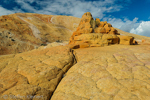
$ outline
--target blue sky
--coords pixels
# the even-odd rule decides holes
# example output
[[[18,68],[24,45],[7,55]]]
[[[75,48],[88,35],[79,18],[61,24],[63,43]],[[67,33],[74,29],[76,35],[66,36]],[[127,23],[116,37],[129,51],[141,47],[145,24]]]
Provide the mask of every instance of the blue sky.
[[[91,12],[94,18],[101,18],[99,19],[103,21],[107,21],[110,23],[115,27],[123,30],[129,32],[136,34],[147,36],[149,36],[150,38],[150,0],[1,0],[0,3],[0,16],[5,15],[11,14],[19,12],[26,13],[26,12],[31,13],[35,13],[53,15],[66,15],[73,16],[81,18],[84,13],[87,12]]]

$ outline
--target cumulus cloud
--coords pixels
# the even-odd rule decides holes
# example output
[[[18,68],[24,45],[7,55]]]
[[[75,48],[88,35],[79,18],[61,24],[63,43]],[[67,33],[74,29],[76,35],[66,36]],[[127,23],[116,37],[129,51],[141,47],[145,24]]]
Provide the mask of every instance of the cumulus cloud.
[[[5,15],[12,14],[18,12],[24,12],[20,9],[14,8],[13,10],[9,10],[0,6],[0,13],[1,11],[0,16]]]
[[[136,34],[150,37],[150,21],[144,21],[142,22],[141,22],[139,26],[137,28],[133,28],[130,32]]]
[[[95,1],[77,0],[57,0],[53,1],[45,0],[42,1],[38,0],[15,0],[16,3],[21,6],[21,8],[27,11],[34,12],[34,13],[51,14],[60,14],[69,15],[77,17],[81,17],[85,12],[92,12],[93,16],[102,18],[105,14],[103,13],[119,11],[123,8],[121,4],[115,4],[116,0],[109,0],[99,1]],[[36,5],[36,6],[40,7],[40,9],[36,9],[35,6],[31,6],[31,5],[34,1]]]
[[[24,12],[22,10],[17,8],[13,8],[12,10],[9,10],[0,6],[0,16],[5,15],[13,14],[19,12]]]
[[[127,32],[131,32],[129,31],[133,28],[137,28],[138,27],[140,23],[138,22],[138,18],[135,17],[133,20],[130,20],[126,18],[122,19],[118,18],[112,18],[112,16],[108,16],[110,17],[106,17],[102,19],[105,20],[112,24],[113,26],[114,27],[115,27]]]
[[[15,0],[15,1],[19,6],[20,4],[21,9],[28,11],[30,11],[32,13],[36,12],[36,9],[32,6],[29,4],[35,1],[31,0],[29,3],[29,0],[24,1],[26,0]]]
[[[0,13],[1,11],[0,16],[4,15],[13,14],[14,12],[6,9],[0,6]]]
[[[77,17],[81,17],[85,12],[92,12],[92,15],[95,17],[103,18],[105,15],[105,13],[107,13],[119,11],[122,9],[124,9],[124,4],[127,4],[132,1],[130,0],[125,0],[127,1],[121,0],[94,0],[90,1],[84,0],[51,0],[18,0],[14,0],[14,1],[19,7],[17,5],[16,8],[20,8],[24,11],[34,13],[46,14],[57,15],[68,15]],[[3,0],[6,1],[6,2],[9,0]],[[34,2],[34,6],[32,5]],[[123,4],[121,3],[122,1],[123,3]]]
[[[138,18],[135,17],[133,20],[130,20],[126,18],[122,19],[124,20],[117,18],[112,18],[112,16],[108,16],[110,17],[106,17],[102,19],[105,20],[112,24],[114,28],[115,27],[118,28],[124,31],[136,34],[150,37],[150,21],[144,21],[140,22],[139,23]]]
[[[110,17],[106,17],[102,19],[105,20],[112,24],[114,28],[115,27],[118,28],[124,31],[136,34],[150,37],[150,21],[144,21],[140,22],[139,23],[138,18],[135,17],[133,20],[130,20],[126,18],[122,19],[118,18],[112,18],[112,16],[108,16]]]

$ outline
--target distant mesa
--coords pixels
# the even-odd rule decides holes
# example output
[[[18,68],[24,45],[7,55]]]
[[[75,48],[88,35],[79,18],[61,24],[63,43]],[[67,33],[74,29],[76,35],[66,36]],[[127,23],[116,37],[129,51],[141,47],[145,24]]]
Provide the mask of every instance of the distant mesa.
[[[130,36],[124,36],[120,35],[116,29],[109,23],[107,23],[107,21],[102,22],[99,18],[97,18],[94,20],[91,13],[89,12],[85,12],[82,17],[79,25],[76,30],[71,37],[69,43],[70,47],[75,48],[80,48],[93,47],[97,47],[106,46],[112,44],[119,44],[130,45],[137,44],[137,43],[134,39],[134,37]]]

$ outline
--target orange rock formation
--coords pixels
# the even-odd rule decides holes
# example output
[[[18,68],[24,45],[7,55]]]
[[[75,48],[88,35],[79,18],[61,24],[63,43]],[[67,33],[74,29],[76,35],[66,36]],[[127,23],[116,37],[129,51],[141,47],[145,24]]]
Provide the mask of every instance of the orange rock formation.
[[[73,33],[73,34],[70,39],[69,44],[78,45],[80,45],[77,47],[81,48],[89,47],[102,46],[112,44],[124,44],[129,45],[137,43],[137,42],[134,41],[134,37],[130,36],[121,36],[115,28],[113,28],[111,24],[106,21],[104,22],[100,21],[99,17],[98,19],[97,17],[96,20],[94,20],[90,12],[87,12],[86,14],[85,12],[81,19],[79,26],[78,26],[76,31],[74,32]],[[74,46],[76,47],[78,46]]]

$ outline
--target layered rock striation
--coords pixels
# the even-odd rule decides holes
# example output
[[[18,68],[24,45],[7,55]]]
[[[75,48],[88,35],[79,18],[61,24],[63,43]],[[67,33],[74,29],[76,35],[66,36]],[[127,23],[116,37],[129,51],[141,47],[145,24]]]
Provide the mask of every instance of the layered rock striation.
[[[134,41],[134,37],[130,36],[121,36],[115,28],[109,23],[106,22],[108,21],[103,22],[98,18],[97,18],[94,20],[90,12],[87,12],[86,14],[85,12],[81,19],[79,26],[78,26],[76,31],[74,32],[73,33],[73,34],[70,39],[69,44],[71,44],[80,45],[78,46],[79,48],[92,47],[103,46],[111,44],[122,44],[131,45],[137,43]]]

